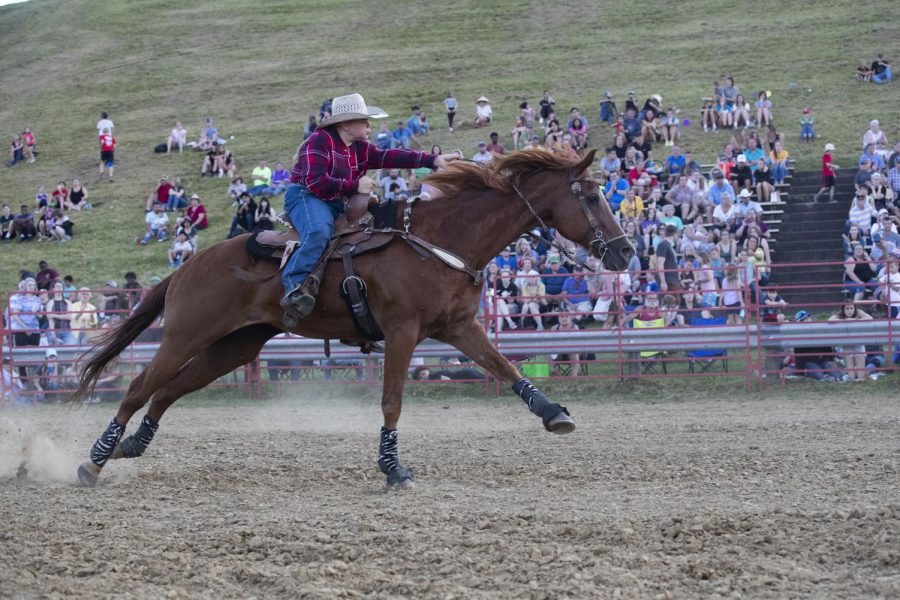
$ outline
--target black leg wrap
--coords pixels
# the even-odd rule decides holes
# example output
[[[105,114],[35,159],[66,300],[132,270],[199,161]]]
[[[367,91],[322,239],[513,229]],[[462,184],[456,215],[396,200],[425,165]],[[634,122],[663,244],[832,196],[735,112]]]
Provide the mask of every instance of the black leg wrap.
[[[125,427],[121,425],[120,426],[114,418],[102,435],[98,438],[91,450],[90,459],[92,463],[102,468],[109,459],[125,431]]]
[[[145,415],[138,430],[133,434],[124,440],[121,445],[122,453],[125,458],[135,458],[142,455],[152,440],[160,424],[153,421],[149,416]]]
[[[378,465],[383,474],[387,474],[399,466],[398,452],[397,448],[398,442],[397,430],[389,430],[382,426],[379,448],[379,452]]]
[[[561,412],[569,415],[568,409],[556,403],[551,402],[547,396],[537,388],[527,379],[523,378],[516,382],[512,387],[518,396],[522,398],[532,413],[541,418],[545,427],[549,430],[549,422]]]

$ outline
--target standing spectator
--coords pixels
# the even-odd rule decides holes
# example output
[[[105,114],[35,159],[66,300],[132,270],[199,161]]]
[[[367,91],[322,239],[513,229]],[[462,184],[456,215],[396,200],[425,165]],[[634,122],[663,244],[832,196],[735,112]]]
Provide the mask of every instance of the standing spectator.
[[[829,194],[829,203],[833,203],[837,202],[834,198],[836,173],[839,168],[833,161],[832,152],[836,151],[833,143],[827,143],[824,148],[824,153],[822,157],[822,168],[823,186],[813,197],[813,202],[818,202],[821,195],[827,191]]]
[[[810,107],[804,107],[802,110],[801,121],[800,119],[801,127],[801,132],[800,136],[802,141],[809,143],[813,141],[816,136],[814,129],[814,119]]]
[[[197,194],[192,194],[189,205],[186,211],[186,214],[195,229],[199,230],[207,229],[208,225],[206,210],[199,197]]]
[[[106,134],[112,135],[114,127],[112,120],[110,120],[107,112],[100,112],[100,120],[96,123],[96,128],[98,132],[98,136],[102,136]]]
[[[80,346],[85,343],[88,332],[96,330],[99,322],[99,318],[96,306],[91,303],[91,294],[90,289],[86,287],[79,288],[77,300],[70,305],[71,323],[72,332]]]
[[[892,71],[889,61],[885,60],[882,53],[877,53],[875,59],[871,65],[872,77],[872,82],[877,83],[889,83],[892,79]]]
[[[112,180],[114,175],[114,165],[115,159],[114,154],[117,144],[115,137],[110,133],[104,133],[99,136],[100,144],[100,157],[99,174],[98,178],[103,176],[105,166],[108,171],[109,179]]]
[[[24,204],[20,206],[20,213],[15,215],[11,228],[11,237],[19,237],[20,242],[26,242],[33,238],[37,235],[37,230],[35,226],[32,213],[30,213],[27,205]]]
[[[448,123],[448,129],[450,133],[454,133],[454,120],[456,115],[458,104],[456,99],[452,92],[448,92],[446,97],[443,101],[444,106],[445,106]]]
[[[882,297],[887,299],[890,309],[890,318],[895,319],[900,318],[900,258],[895,256],[888,260],[883,273],[879,278],[879,283],[884,286]]]
[[[169,218],[163,209],[163,205],[157,202],[153,204],[152,210],[145,215],[146,230],[143,238],[139,240],[139,245],[147,245],[151,239],[155,238],[160,242],[167,240],[168,234]]]
[[[479,128],[492,121],[492,109],[489,100],[482,94],[475,102],[475,127]]]
[[[49,290],[55,283],[59,281],[59,273],[54,269],[50,268],[46,260],[41,260],[39,263],[39,270],[36,277],[36,282],[39,290]]]
[[[134,308],[141,298],[141,294],[142,286],[138,280],[137,276],[134,272],[130,271],[124,275],[125,282],[123,289],[128,290],[126,293],[127,303],[127,307],[129,310]]]
[[[23,142],[24,158],[28,160],[29,163],[34,163],[36,159],[36,137],[32,132],[30,127],[25,127],[21,137]]]
[[[655,256],[655,265],[651,260],[651,266],[657,270],[657,275],[659,282],[659,289],[664,292],[669,291],[677,291],[681,289],[681,284],[679,274],[677,270],[678,263],[675,251],[675,241],[676,229],[674,225],[666,225],[665,232],[663,238],[656,247]]]
[[[180,121],[176,121],[175,125],[171,131],[166,144],[167,152],[171,153],[173,147],[177,147],[179,152],[181,154],[186,143],[187,134],[187,130],[185,129]]]

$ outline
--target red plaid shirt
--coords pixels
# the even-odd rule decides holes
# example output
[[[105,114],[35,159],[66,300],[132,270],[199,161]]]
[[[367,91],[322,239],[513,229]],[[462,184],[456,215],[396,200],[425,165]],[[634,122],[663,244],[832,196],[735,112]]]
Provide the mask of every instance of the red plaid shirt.
[[[314,195],[325,201],[330,201],[357,193],[359,180],[369,169],[390,168],[411,168],[426,167],[433,168],[435,156],[421,152],[402,150],[382,150],[367,141],[354,142],[351,146],[346,146],[337,133],[330,128],[319,129],[299,148],[296,162],[291,171],[291,182],[306,185]]]

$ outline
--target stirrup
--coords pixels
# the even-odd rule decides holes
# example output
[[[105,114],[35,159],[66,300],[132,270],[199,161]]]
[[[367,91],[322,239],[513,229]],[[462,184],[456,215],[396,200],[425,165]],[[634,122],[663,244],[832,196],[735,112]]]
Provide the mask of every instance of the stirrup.
[[[283,297],[279,304],[286,313],[282,316],[282,322],[289,328],[296,327],[302,319],[308,316],[314,310],[316,301],[314,296],[299,289],[297,289]]]

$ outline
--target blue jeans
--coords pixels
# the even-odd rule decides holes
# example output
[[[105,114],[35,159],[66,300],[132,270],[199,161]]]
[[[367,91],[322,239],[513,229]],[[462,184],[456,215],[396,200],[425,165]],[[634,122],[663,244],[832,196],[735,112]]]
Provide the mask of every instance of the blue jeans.
[[[179,196],[174,194],[170,194],[166,206],[166,210],[173,212],[178,209],[187,207],[187,202],[183,198]]]
[[[300,237],[300,246],[293,254],[285,266],[282,276],[285,292],[290,293],[300,286],[312,270],[318,260],[324,252],[332,236],[334,227],[334,219],[343,212],[343,207],[338,203],[327,203],[314,195],[304,184],[291,184],[287,189],[285,197],[285,209]]]
[[[786,165],[779,163],[772,163],[771,170],[774,182],[777,184],[783,184],[786,176],[787,170]]]
[[[881,74],[875,75],[873,76],[872,81],[875,83],[889,83],[892,79],[892,74],[891,67],[888,66]]]

